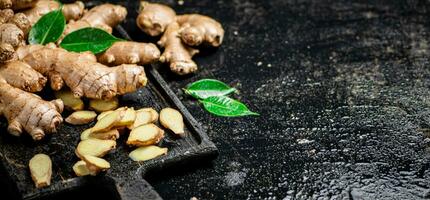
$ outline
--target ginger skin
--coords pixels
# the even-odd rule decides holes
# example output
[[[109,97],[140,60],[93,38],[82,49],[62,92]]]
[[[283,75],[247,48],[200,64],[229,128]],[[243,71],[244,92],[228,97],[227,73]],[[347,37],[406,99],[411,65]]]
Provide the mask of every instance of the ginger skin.
[[[40,140],[47,134],[56,132],[58,127],[62,122],[61,113],[63,109],[63,104],[61,100],[54,100],[49,102],[45,101],[35,94],[29,93],[9,85],[0,75],[0,115],[4,115],[9,124],[8,129],[9,133],[16,136],[20,136],[24,131],[30,134],[34,140]]]
[[[170,63],[170,69],[175,73],[181,75],[192,73],[197,70],[197,65],[192,59],[193,56],[200,51],[190,47],[190,46],[194,47],[202,45],[217,47],[221,45],[224,35],[224,31],[220,23],[213,19],[204,15],[194,14],[176,15],[175,11],[169,7],[165,5],[141,1],[141,5],[140,12],[136,20],[137,25],[142,31],[151,36],[156,36],[163,34],[162,38],[158,41],[158,45],[165,48],[164,53],[160,56],[160,61]]]
[[[127,9],[119,5],[115,5],[106,3],[95,7],[90,10],[84,14],[82,18],[76,21],[70,21],[67,25],[63,34],[64,36],[72,32],[86,27],[90,27],[99,28],[104,30],[109,33],[112,33],[112,27],[117,25],[124,20],[127,14]]]
[[[0,0],[0,9],[7,9],[9,8],[15,10],[19,10],[34,7],[38,0]]]
[[[36,71],[27,64],[21,61],[13,61],[5,63],[2,67],[0,64],[0,76],[4,77],[5,80],[12,86],[21,89],[25,91],[34,93],[35,92],[40,92],[46,84],[47,80],[44,76]]]
[[[57,99],[50,102],[45,101],[38,96],[29,92],[37,92],[42,90],[46,82],[46,78],[25,63],[20,61],[12,61],[0,66],[0,115],[4,115],[9,122],[8,131],[11,134],[17,136],[21,135],[24,131],[29,133],[34,140],[40,140],[48,133],[52,133],[56,132],[57,128],[62,121],[60,113],[63,111],[63,102]]]
[[[26,10],[23,12],[27,17],[29,20],[31,25],[33,25],[44,15],[59,8],[61,4],[57,1],[53,0],[40,0],[35,6],[30,9]],[[68,4],[63,4],[63,8],[62,11],[66,19],[66,21],[74,20],[78,20],[83,15],[84,11],[84,4],[80,1],[76,1],[76,2]]]
[[[28,31],[30,28],[30,24],[28,20],[24,14],[20,13],[16,14],[10,9],[0,10],[0,63],[2,63],[14,59],[15,51],[18,46],[25,44],[24,38],[25,36],[25,31]]]
[[[166,5],[154,3],[150,3],[145,1],[141,1],[140,8],[140,12],[136,20],[137,26],[144,32],[152,37],[161,35],[166,30],[168,25],[172,23],[176,20],[176,14],[174,10]]]
[[[177,21],[181,27],[179,33],[182,40],[185,44],[192,46],[198,46],[202,44],[214,47],[220,46],[223,40],[224,35],[224,31],[220,23],[213,19],[209,17],[203,15],[195,14],[186,14],[177,16]]]
[[[158,60],[160,56],[160,52],[154,44],[150,43],[144,43],[125,41],[115,43],[108,49],[103,53],[98,56],[98,62],[108,65],[133,64],[146,65],[154,62]]]
[[[97,62],[95,56],[90,53],[79,53],[69,52],[62,49],[53,47],[35,48],[35,51],[30,51],[31,46],[19,52],[24,56],[23,61],[27,63],[34,69],[45,76],[47,76],[50,81],[51,86],[53,90],[60,90],[65,84],[69,87],[76,98],[84,96],[88,98],[108,100],[118,95],[136,91],[137,89],[146,85],[147,79],[143,67],[136,65],[128,65],[124,64],[116,67],[108,67]],[[26,51],[28,55],[23,55]]]
[[[158,43],[161,46],[165,48],[164,52],[160,57],[160,61],[164,63],[165,62],[170,63],[170,67],[171,71],[177,74],[182,75],[188,74],[197,71],[197,64],[192,60],[192,56],[198,53],[199,51],[190,47],[184,45],[181,40],[178,36],[178,33],[180,28],[178,23],[175,22],[168,25],[167,29]]]

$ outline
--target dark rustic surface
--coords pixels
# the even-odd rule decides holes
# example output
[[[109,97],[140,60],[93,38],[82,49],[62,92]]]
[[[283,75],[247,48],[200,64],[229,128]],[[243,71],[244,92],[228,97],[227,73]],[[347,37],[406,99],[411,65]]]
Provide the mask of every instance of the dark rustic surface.
[[[160,179],[159,175],[152,177],[150,182],[164,199],[188,199],[193,196],[203,199],[289,199],[295,197],[299,199],[317,198],[352,199],[421,199],[430,197],[429,145],[430,112],[429,89],[430,79],[429,52],[430,2],[414,0],[395,1],[389,0],[381,1],[280,0],[272,1],[248,0],[240,1],[186,0],[182,6],[175,1],[162,1],[174,6],[179,13],[196,12],[209,15],[221,21],[226,31],[225,43],[219,49],[196,58],[201,70],[195,75],[179,79],[170,75],[166,75],[169,84],[183,100],[188,109],[206,129],[209,135],[219,148],[221,154],[212,164],[176,169]],[[185,97],[181,90],[186,84],[202,78],[216,78],[238,88],[241,93],[235,96],[249,105],[251,109],[261,113],[261,117],[225,118],[214,117],[204,111],[197,102]],[[133,36],[142,39],[133,28],[129,27]]]

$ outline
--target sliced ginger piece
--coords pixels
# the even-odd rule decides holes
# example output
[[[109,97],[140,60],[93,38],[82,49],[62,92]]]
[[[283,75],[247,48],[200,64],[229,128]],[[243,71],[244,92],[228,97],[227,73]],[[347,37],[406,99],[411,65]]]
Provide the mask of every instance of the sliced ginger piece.
[[[52,162],[49,156],[45,154],[35,154],[29,162],[29,166],[31,174],[31,176],[36,186],[36,188],[40,188],[45,187],[50,185],[52,173]]]
[[[130,152],[129,156],[132,160],[137,161],[145,161],[167,154],[168,149],[167,148],[163,148],[153,145],[150,146],[140,147],[131,152]]]
[[[117,123],[122,118],[121,111],[115,111],[113,112],[108,114],[104,117],[99,120],[94,126],[95,127],[91,128],[91,132],[97,133],[98,132],[105,132],[111,130]]]
[[[111,130],[106,132],[92,133],[89,134],[89,138],[93,138],[105,140],[115,140],[119,138],[119,131],[116,129]]]
[[[90,175],[90,173],[91,173],[86,165],[86,162],[82,160],[79,161],[73,165],[73,170],[77,176],[83,176]]]
[[[89,104],[90,108],[98,112],[103,112],[107,111],[114,110],[118,107],[119,103],[117,98],[112,98],[114,99],[108,100],[92,99]]]
[[[136,113],[136,118],[133,124],[127,127],[130,129],[130,130],[136,127],[147,124],[156,122],[158,119],[158,112],[151,108],[142,108],[144,109],[137,110]]]
[[[92,138],[104,140],[114,140],[118,139],[120,135],[118,130],[116,129],[111,130],[106,132],[93,133],[91,132],[91,128],[89,129],[87,129],[81,133],[80,139],[83,140],[91,139]]]
[[[118,127],[120,127],[129,126],[133,124],[136,118],[136,110],[135,112],[134,108],[125,108],[125,109],[120,112],[122,112],[122,116],[120,120],[117,122],[115,126]]]
[[[153,124],[147,124],[135,128],[131,131],[127,141],[127,144],[131,146],[138,146],[138,147],[151,145],[156,144],[164,137],[164,131],[155,125]]]
[[[55,96],[63,101],[64,105],[67,109],[74,110],[83,110],[84,108],[84,103],[80,98],[76,98],[71,91],[67,90],[60,90],[62,91],[57,91],[55,92]]]
[[[110,168],[110,163],[103,159],[95,156],[89,155],[84,155],[82,159],[86,163],[86,167],[87,167],[91,175],[95,176],[96,175],[101,171],[105,171]]]
[[[91,128],[84,130],[81,134],[80,139],[82,140],[86,140],[90,138],[91,130]]]
[[[75,125],[80,125],[87,124],[93,121],[97,116],[97,114],[93,111],[77,111],[73,113],[68,117],[65,120],[67,123]]]
[[[75,151],[76,155],[80,158],[81,158],[85,155],[90,155],[98,157],[101,157],[105,155],[110,151],[116,148],[116,141],[112,140],[102,140],[93,138],[89,138],[89,139],[84,140],[79,143]]]
[[[110,111],[107,111],[100,113],[97,117],[98,122],[100,120],[108,114],[109,114],[115,111],[111,110],[108,110]]]
[[[152,123],[158,120],[159,116],[158,112],[155,109],[151,108],[143,108],[141,109],[140,109],[136,112],[140,112],[142,111],[151,113],[151,123]]]
[[[160,111],[160,123],[166,128],[172,130],[175,134],[179,135],[183,135],[185,133],[184,128],[185,125],[184,124],[182,114],[178,111],[174,109],[170,108],[165,108]]]

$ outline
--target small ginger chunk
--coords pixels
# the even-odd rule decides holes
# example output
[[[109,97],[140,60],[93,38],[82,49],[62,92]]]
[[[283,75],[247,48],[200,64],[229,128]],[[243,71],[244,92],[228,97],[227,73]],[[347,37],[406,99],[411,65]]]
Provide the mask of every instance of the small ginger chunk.
[[[106,111],[101,113],[97,116],[97,120],[99,120],[106,116],[106,115],[111,113],[115,111],[111,110],[108,110],[110,111]]]
[[[75,125],[80,125],[87,124],[91,122],[96,118],[97,114],[93,111],[77,111],[73,113],[68,117],[65,120],[67,123]]]
[[[120,127],[129,126],[133,124],[136,118],[136,110],[135,112],[134,108],[127,108],[124,110],[120,112],[122,112],[122,116],[120,120],[117,122],[115,126],[118,127]]]
[[[184,123],[182,115],[180,112],[174,109],[170,108],[165,108],[160,111],[160,123],[166,128],[172,130],[175,134],[179,135],[183,135],[185,133],[184,128]]]
[[[73,169],[73,170],[77,176],[85,176],[90,174],[91,173],[87,167],[85,161],[81,160],[79,161],[78,162],[74,164]]]
[[[129,156],[132,160],[137,161],[145,161],[167,154],[168,149],[167,148],[163,148],[153,145],[150,146],[140,147],[131,152],[130,152]]]
[[[135,128],[131,131],[127,141],[127,144],[131,146],[138,146],[138,147],[142,146],[146,146],[156,144],[164,137],[164,131],[155,125],[153,124],[147,124]]]
[[[63,101],[64,105],[67,109],[74,110],[83,110],[84,108],[84,102],[79,98],[75,97],[71,91],[67,90],[60,90],[62,91],[57,91],[55,92],[55,96]]]
[[[94,126],[91,130],[91,132],[97,133],[98,132],[105,132],[111,130],[117,123],[119,121],[122,119],[122,115],[121,111],[116,111],[106,115],[106,116],[100,119]]]
[[[96,111],[97,112],[103,112],[107,111],[114,110],[118,107],[119,103],[117,98],[114,98],[110,100],[106,100],[94,99],[90,100],[90,105],[89,103],[90,108]]]
[[[105,171],[110,168],[110,163],[103,159],[95,156],[89,155],[84,155],[82,159],[86,164],[86,166],[91,175],[95,176],[96,175],[100,172],[103,171]]]
[[[52,173],[52,162],[49,156],[44,154],[37,154],[30,160],[29,164],[30,172],[31,172],[31,176],[36,186],[36,188],[40,188],[45,187],[50,185]]]
[[[152,108],[144,108],[136,111],[136,118],[133,124],[127,127],[130,129],[130,130],[134,128],[142,125],[156,122],[158,119],[159,114]]]
[[[78,145],[75,151],[76,155],[80,158],[81,158],[85,155],[90,155],[98,157],[101,157],[105,155],[110,151],[116,148],[116,141],[112,140],[102,140],[93,138],[89,138],[89,139],[81,141]]]

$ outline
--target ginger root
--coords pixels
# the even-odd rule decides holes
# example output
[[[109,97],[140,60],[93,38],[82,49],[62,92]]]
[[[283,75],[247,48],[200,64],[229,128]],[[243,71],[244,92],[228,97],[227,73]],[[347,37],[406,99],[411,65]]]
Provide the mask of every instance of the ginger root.
[[[200,51],[198,50],[184,45],[181,40],[178,36],[180,27],[178,23],[174,22],[167,26],[167,28],[165,32],[157,44],[165,48],[164,52],[160,57],[160,61],[164,63],[170,63],[170,67],[171,71],[179,75],[183,75],[195,72],[197,69],[197,64],[192,60],[192,56],[198,53]]]
[[[10,8],[14,10],[19,10],[33,7],[39,1],[37,0],[0,0],[0,9],[5,9]]]
[[[136,64],[143,65],[150,64],[158,60],[160,56],[160,52],[154,44],[150,43],[143,43],[127,41],[119,41],[121,42],[116,42],[108,49],[103,53],[98,56],[98,62],[108,65],[132,64]]]
[[[27,16],[29,20],[31,25],[33,25],[44,15],[52,11],[56,10],[60,8],[60,4],[58,1],[54,0],[39,0],[35,5],[35,6],[30,9],[28,9],[22,12]],[[78,20],[83,15],[84,11],[84,4],[80,1],[76,1],[76,2],[68,4],[63,4],[63,8],[62,11],[66,19],[66,21],[74,20]]]
[[[98,6],[96,6],[84,14],[82,18],[76,21],[70,21],[67,25],[63,34],[64,36],[72,32],[86,27],[90,27],[99,28],[104,30],[109,33],[113,32],[112,31],[112,27],[114,27],[124,20],[127,14],[127,9],[119,5],[115,5],[106,3]]]
[[[54,133],[63,120],[60,114],[63,110],[63,104],[61,100],[54,100],[50,102],[45,101],[35,94],[25,92],[6,83],[4,79],[0,77],[0,114],[4,115],[9,123],[8,130],[9,133],[16,136],[20,136],[25,131],[29,133],[34,140],[40,140],[44,137],[46,133]]]
[[[167,6],[162,4],[154,3],[150,3],[145,1],[141,1],[140,6],[140,11],[138,16],[136,20],[137,26],[144,32],[149,35],[153,37],[158,36],[165,32],[167,28],[167,26],[175,21],[176,14],[174,10]]]
[[[44,76],[36,71],[27,64],[21,61],[12,61],[6,63],[2,65],[0,63],[0,74],[10,85],[28,92],[40,92],[46,84],[47,80]]]
[[[15,53],[16,48],[24,44],[25,44],[24,38],[26,33],[30,28],[30,24],[27,18],[24,14],[20,13],[16,14],[10,9],[6,9],[4,10],[0,10],[0,63],[8,61],[14,59]]]
[[[37,155],[33,156],[29,162],[29,166],[31,174],[31,176],[36,186],[36,188],[40,188],[45,187],[50,185],[52,172],[52,162],[49,156],[44,154],[35,154]]]
[[[183,42],[188,45],[193,46],[198,46],[202,44],[214,47],[220,46],[223,40],[224,35],[224,31],[220,23],[213,19],[207,16],[196,14],[186,14],[177,16],[177,21],[181,27],[179,34]]]
[[[60,90],[64,85],[68,86],[77,98],[84,96],[88,98],[109,100],[116,96],[136,91],[137,89],[146,85],[147,79],[143,67],[136,65],[128,65],[124,64],[116,67],[108,67],[97,62],[94,55],[90,53],[76,53],[66,51],[60,48],[50,47],[46,47],[39,49],[35,48],[35,51],[31,51],[31,47],[25,47],[25,50],[20,51],[20,54],[27,54],[22,60],[27,63],[34,69],[50,79],[52,90]]]
[[[165,5],[141,1],[141,6],[139,14],[136,20],[137,25],[142,31],[151,36],[163,35],[158,43],[158,45],[165,48],[164,52],[161,56],[159,61],[163,62],[170,63],[170,68],[175,74],[183,75],[191,73],[197,70],[197,65],[192,59],[193,55],[199,52],[198,50],[190,47],[190,46],[194,47],[202,45],[217,47],[221,45],[224,35],[224,31],[221,24],[215,20],[207,16],[196,14],[186,14],[177,16],[174,10]]]

